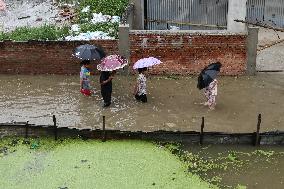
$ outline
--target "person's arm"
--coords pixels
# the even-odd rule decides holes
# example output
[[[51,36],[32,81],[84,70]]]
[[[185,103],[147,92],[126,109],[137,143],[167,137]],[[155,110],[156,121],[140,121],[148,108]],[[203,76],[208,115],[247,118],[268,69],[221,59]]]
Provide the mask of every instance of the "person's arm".
[[[111,81],[113,78],[113,76],[111,76],[106,80],[101,82],[101,85],[104,85]]]

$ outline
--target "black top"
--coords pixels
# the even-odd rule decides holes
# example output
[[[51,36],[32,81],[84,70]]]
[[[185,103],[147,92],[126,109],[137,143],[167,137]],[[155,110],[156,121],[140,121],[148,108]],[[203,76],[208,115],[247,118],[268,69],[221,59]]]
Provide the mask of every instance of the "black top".
[[[100,79],[100,83],[102,83],[104,81],[108,80],[111,75],[111,73],[109,72],[103,71],[102,73],[101,71]],[[101,87],[106,88],[112,88],[112,80],[107,83],[103,85],[101,85]]]

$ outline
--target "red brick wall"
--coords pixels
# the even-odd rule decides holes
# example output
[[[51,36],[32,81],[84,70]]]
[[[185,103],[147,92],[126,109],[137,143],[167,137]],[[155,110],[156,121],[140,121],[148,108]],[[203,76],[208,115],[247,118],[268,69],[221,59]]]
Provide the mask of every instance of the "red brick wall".
[[[244,73],[246,69],[247,56],[246,53],[246,41],[247,35],[218,33],[214,34],[183,33],[157,32],[150,33],[152,32],[130,31],[130,58],[132,63],[143,57],[153,56],[158,58],[163,61],[163,64],[157,66],[150,70],[152,74],[159,74],[163,73],[170,74],[182,74],[180,75],[194,74],[198,73],[205,66],[212,62],[219,61],[224,65],[220,74],[227,75],[240,75]]]
[[[0,43],[0,73],[15,74],[78,74],[80,69],[80,61],[72,56],[73,50],[75,47],[85,43],[86,42],[70,41],[72,42],[64,41],[40,41],[18,42],[5,41]],[[98,45],[102,46],[105,50],[107,54],[114,54],[118,53],[118,40],[97,40],[88,42],[90,44]]]

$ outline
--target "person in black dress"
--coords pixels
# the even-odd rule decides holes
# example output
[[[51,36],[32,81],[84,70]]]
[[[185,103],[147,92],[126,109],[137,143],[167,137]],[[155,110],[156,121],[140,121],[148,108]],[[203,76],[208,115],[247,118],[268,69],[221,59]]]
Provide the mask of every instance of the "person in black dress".
[[[101,94],[103,98],[104,102],[104,107],[106,107],[110,106],[111,102],[112,85],[112,80],[114,77],[114,73],[115,75],[116,71],[110,72],[106,71],[102,71],[100,77],[101,90]]]

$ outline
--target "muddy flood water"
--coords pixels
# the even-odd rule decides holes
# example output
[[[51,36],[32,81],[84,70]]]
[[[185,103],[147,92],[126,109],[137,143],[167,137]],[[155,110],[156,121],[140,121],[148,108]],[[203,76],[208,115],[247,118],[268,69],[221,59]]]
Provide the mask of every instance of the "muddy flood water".
[[[0,75],[0,123],[15,121],[18,122],[28,121],[33,124],[39,124],[41,125],[52,124],[52,115],[56,115],[59,127],[65,127],[88,128],[92,129],[101,128],[102,122],[102,116],[106,115],[106,125],[107,129],[113,129],[137,131],[152,131],[159,130],[200,131],[201,117],[205,115],[205,131],[232,132],[255,132],[257,120],[257,116],[260,112],[263,118],[261,128],[261,132],[268,131],[284,130],[284,74],[263,74],[252,77],[245,76],[239,77],[220,77],[219,82],[217,102],[216,110],[210,111],[204,106],[197,104],[204,100],[203,93],[196,88],[197,77],[164,77],[152,76],[147,80],[148,96],[148,104],[143,104],[135,101],[132,94],[135,77],[131,76],[117,76],[113,81],[113,104],[108,108],[102,108],[102,100],[97,76],[92,77],[92,85],[95,89],[95,94],[90,97],[83,96],[79,91],[79,80],[78,76],[41,75],[34,76],[14,75]]]

